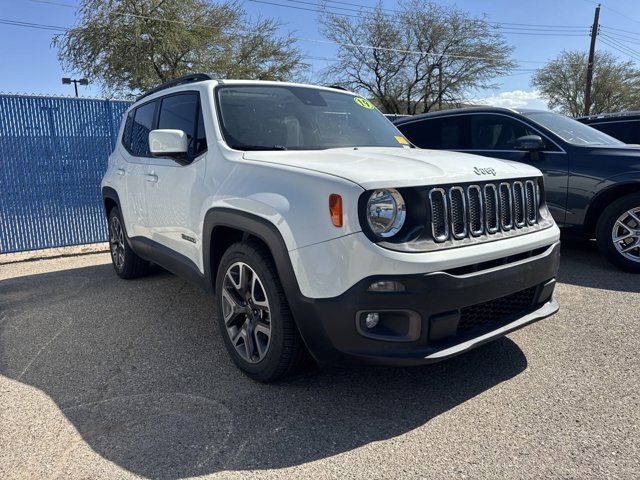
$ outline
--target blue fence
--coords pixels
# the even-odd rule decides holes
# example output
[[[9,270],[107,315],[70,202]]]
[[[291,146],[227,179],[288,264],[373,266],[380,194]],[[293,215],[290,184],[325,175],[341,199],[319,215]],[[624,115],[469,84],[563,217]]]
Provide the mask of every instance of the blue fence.
[[[46,248],[102,242],[107,240],[106,224],[103,216],[99,184],[106,167],[107,159],[113,148],[121,118],[129,103],[121,101],[10,95],[0,95],[0,253],[6,253]]]

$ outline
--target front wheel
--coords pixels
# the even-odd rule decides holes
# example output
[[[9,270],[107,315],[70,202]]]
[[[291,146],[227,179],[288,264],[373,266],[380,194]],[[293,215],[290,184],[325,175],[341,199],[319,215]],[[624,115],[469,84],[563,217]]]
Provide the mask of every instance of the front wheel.
[[[237,366],[253,379],[264,382],[271,382],[293,373],[303,365],[306,351],[290,310],[274,265],[268,253],[260,244],[249,242],[240,242],[229,247],[222,257],[218,270],[216,282],[216,301],[218,309],[218,321],[227,351]]]
[[[597,227],[596,235],[598,246],[605,257],[613,264],[626,271],[634,273],[640,273],[640,194],[631,194],[617,200],[607,207],[600,216]]]

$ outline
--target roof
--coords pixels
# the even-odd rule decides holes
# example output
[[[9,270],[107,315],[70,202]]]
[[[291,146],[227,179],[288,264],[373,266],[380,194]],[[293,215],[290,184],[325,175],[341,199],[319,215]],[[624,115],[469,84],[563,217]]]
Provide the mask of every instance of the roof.
[[[340,91],[346,93],[354,94],[339,86],[320,86],[305,84],[277,81],[255,80],[225,79],[219,79],[209,74],[203,73],[194,73],[167,81],[148,91],[137,98],[136,102],[142,99],[164,90],[185,85],[207,82],[214,82],[221,85],[251,85],[255,84],[268,85],[293,86],[313,88],[318,88],[326,90]]]
[[[530,109],[517,109],[504,107],[482,106],[472,106],[468,107],[453,109],[432,112],[400,118],[394,121],[395,124],[401,124],[408,123],[425,118],[435,118],[445,116],[475,112],[488,113],[509,113],[524,114],[538,112],[546,112],[546,110]]]
[[[621,111],[617,112],[605,113],[600,114],[578,117],[577,120],[583,121],[587,121],[603,119],[612,119],[623,118],[627,119],[629,117],[640,117],[640,111]]]

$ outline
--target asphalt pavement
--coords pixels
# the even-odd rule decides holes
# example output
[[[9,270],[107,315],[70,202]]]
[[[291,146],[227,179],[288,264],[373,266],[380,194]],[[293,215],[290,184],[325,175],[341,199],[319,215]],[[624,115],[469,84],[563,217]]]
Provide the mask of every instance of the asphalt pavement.
[[[216,326],[213,299],[180,279],[162,271],[136,281],[118,280],[105,253],[0,264],[0,478],[177,478],[197,476],[224,478],[610,478],[633,479],[640,478],[640,276],[623,273],[606,263],[591,244],[563,245],[557,298],[562,310],[556,315],[475,350],[439,364],[415,368],[337,368],[310,371],[276,385],[263,385],[245,378],[229,361]]]

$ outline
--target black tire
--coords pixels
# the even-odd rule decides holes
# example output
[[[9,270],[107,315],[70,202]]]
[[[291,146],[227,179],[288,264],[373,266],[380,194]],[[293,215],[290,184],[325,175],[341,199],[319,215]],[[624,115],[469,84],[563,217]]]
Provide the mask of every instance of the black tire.
[[[596,231],[596,238],[600,250],[607,260],[621,269],[633,273],[640,273],[640,246],[631,250],[630,255],[634,257],[638,255],[638,261],[623,255],[616,247],[613,238],[613,231],[617,221],[626,213],[635,209],[640,209],[640,193],[635,193],[623,197],[615,201],[604,210],[598,220]],[[640,232],[640,223],[627,215],[625,223],[629,223],[631,229],[636,229]],[[632,240],[640,241],[637,236],[625,240],[629,246],[633,245]],[[623,227],[615,227],[621,229],[620,232],[624,231],[630,233],[629,230]]]
[[[150,268],[150,264],[135,253],[129,245],[127,234],[121,214],[118,208],[114,207],[110,211],[108,220],[109,242],[112,264],[117,275],[123,279],[131,279],[140,277],[148,274]]]
[[[218,322],[225,346],[234,363],[249,377],[259,382],[272,382],[298,372],[307,362],[308,354],[298,331],[275,267],[269,253],[259,242],[243,241],[231,245],[223,255],[217,272],[215,297],[216,301]],[[244,268],[244,264],[250,268],[248,278],[258,277],[260,294],[267,301],[267,306],[253,307],[251,294],[243,299],[242,295],[228,279],[226,284],[224,279],[231,267],[235,269]],[[264,356],[260,357],[260,352],[255,348],[256,355],[252,355],[250,361],[245,358],[249,349],[240,337],[241,346],[234,345],[231,336],[245,326],[250,333],[258,331],[249,325],[253,322],[269,325],[270,335]],[[227,309],[223,303],[223,292],[226,288],[226,295],[235,294],[237,302],[233,306],[245,309],[242,313],[234,314],[229,313],[229,329],[224,318],[230,307],[229,299],[225,299]],[[252,346],[258,344],[259,338],[245,331],[245,337],[251,338]],[[238,352],[246,348],[243,354]]]

